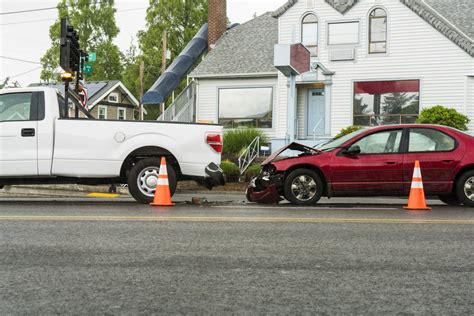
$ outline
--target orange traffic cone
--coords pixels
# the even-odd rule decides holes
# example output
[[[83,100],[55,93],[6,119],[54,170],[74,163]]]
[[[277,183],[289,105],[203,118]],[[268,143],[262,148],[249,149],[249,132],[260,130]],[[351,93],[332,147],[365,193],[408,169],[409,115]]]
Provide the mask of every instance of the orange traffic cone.
[[[159,173],[158,180],[153,202],[149,205],[156,206],[171,206],[176,205],[171,201],[171,197],[168,178],[166,159],[162,156],[161,160]]]
[[[419,160],[415,161],[415,166],[413,176],[410,193],[408,204],[408,206],[404,206],[404,209],[411,210],[431,210],[431,208],[427,207],[424,192],[421,173],[420,165]]]

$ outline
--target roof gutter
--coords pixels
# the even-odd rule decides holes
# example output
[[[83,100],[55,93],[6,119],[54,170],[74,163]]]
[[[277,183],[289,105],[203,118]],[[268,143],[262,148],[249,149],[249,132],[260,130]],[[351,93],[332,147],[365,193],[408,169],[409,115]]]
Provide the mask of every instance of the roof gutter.
[[[220,79],[225,78],[229,79],[236,78],[259,78],[266,77],[264,78],[271,77],[278,77],[278,72],[264,72],[260,73],[245,73],[215,74],[189,75],[190,78],[202,79],[213,78],[218,78]]]

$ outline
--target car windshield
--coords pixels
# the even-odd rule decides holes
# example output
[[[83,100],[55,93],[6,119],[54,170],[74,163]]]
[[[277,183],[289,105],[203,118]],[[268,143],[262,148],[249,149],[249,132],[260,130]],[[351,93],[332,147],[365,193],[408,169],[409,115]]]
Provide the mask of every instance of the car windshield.
[[[358,130],[351,133],[343,136],[339,138],[332,139],[332,140],[326,143],[323,143],[315,148],[324,151],[330,151],[336,148],[338,148],[347,141],[352,138],[366,131],[368,129],[365,128]]]

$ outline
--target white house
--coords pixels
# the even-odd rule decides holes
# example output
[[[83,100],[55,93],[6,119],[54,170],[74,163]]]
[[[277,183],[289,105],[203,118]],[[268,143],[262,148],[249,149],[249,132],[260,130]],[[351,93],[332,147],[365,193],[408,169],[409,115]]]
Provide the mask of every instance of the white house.
[[[414,122],[422,108],[439,104],[451,107],[471,117],[470,130],[474,131],[474,28],[472,20],[474,0],[445,1],[436,0],[290,0],[272,14],[264,15],[226,32],[215,44],[214,48],[190,76],[197,83],[196,120],[220,123],[228,127],[251,126],[262,128],[272,140],[272,148],[277,148],[294,139],[302,143],[313,144],[332,137],[346,126],[409,123]],[[275,45],[274,32],[278,44],[303,43],[311,53],[311,70],[296,77],[295,123],[288,122],[288,114],[292,106],[288,78],[271,67],[274,51],[268,47]]]

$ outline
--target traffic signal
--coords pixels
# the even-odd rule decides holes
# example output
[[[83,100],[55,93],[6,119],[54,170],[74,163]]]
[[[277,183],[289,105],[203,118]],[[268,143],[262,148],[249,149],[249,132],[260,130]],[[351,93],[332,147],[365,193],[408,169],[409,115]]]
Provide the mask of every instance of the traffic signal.
[[[69,25],[67,19],[63,18],[61,21],[60,49],[60,65],[65,72],[72,73],[80,70],[80,59],[82,54],[80,48],[79,41],[79,37],[77,33],[71,25]]]

